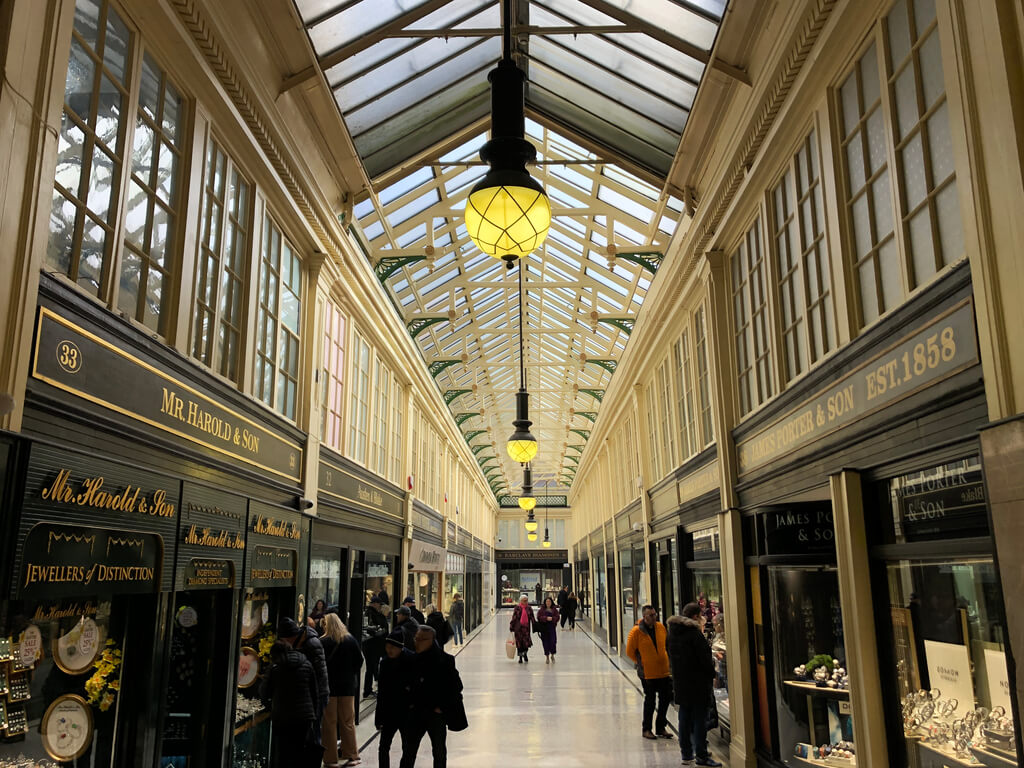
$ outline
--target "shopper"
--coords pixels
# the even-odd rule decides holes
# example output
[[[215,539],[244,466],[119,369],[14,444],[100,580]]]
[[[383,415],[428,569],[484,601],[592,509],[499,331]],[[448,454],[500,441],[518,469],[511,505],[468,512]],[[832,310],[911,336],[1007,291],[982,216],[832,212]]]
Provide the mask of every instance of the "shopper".
[[[567,585],[563,585],[557,596],[557,605],[560,616],[560,626],[564,629],[566,625],[567,617],[566,619],[565,605],[569,595],[569,589]]]
[[[519,663],[528,662],[528,651],[532,644],[531,632],[535,620],[533,611],[529,604],[529,599],[525,595],[520,598],[519,604],[514,608],[512,618],[510,622],[510,632],[514,633]]]
[[[557,641],[557,630],[559,619],[559,611],[551,597],[546,597],[543,606],[537,611],[537,622],[547,664],[555,661]]]
[[[415,648],[415,635],[420,625],[418,621],[413,617],[408,606],[404,605],[395,610],[395,631],[400,632],[404,639],[404,646],[412,652]]]
[[[434,629],[438,645],[443,649],[454,633],[454,632],[448,621],[437,607],[432,604],[426,607],[427,618],[426,625]]]
[[[319,727],[315,715],[315,676],[313,667],[305,655],[293,649],[289,643],[279,640],[270,649],[271,666],[261,685],[261,698],[271,706],[272,739],[271,768],[319,768],[324,750],[320,745]]]
[[[311,627],[300,627],[293,619],[285,617],[278,624],[278,638],[287,643],[306,657],[312,666],[314,672],[312,689],[317,730],[317,738],[319,743],[320,726],[329,698],[329,684],[324,651],[317,632]]]
[[[455,592],[449,613],[449,620],[453,630],[454,636],[454,642],[455,646],[462,645],[464,641],[463,634],[463,626],[465,615],[465,603],[460,594]]]
[[[390,768],[390,750],[396,733],[402,732],[403,750],[405,741],[404,730],[411,706],[410,689],[412,672],[411,664],[415,657],[414,651],[405,648],[403,634],[396,630],[385,639],[385,654],[380,663],[378,682],[378,693],[375,714],[375,726],[380,732],[378,752],[378,768]]]
[[[658,612],[652,605],[645,605],[642,609],[642,619],[631,630],[627,639],[626,654],[637,666],[637,671],[642,683],[644,694],[642,736],[647,739],[671,739],[672,735],[667,730],[667,712],[672,700],[672,680],[666,646],[667,629],[658,619]],[[657,718],[652,731],[652,720],[657,702]]]
[[[359,753],[356,741],[355,718],[355,695],[358,687],[359,675],[363,660],[359,644],[336,613],[330,613],[325,616],[326,632],[321,640],[326,658],[330,697],[324,715],[322,726],[324,752],[323,763],[328,768],[334,768],[339,765],[339,739],[341,748],[341,758],[353,765],[359,762]]]
[[[412,616],[417,621],[418,625],[422,625],[426,623],[425,615],[417,609],[415,603],[415,599],[411,596],[407,596],[403,601],[403,606],[408,608]]]
[[[563,616],[563,621],[567,616],[570,632],[575,630],[576,614],[579,606],[579,602],[574,592],[571,592],[566,600]]]
[[[680,616],[674,616],[669,619],[668,648],[675,699],[678,706],[678,728],[683,765],[718,766],[723,765],[712,758],[708,749],[706,724],[710,708],[714,705],[712,688],[715,675],[712,653],[704,634],[704,627],[706,620],[698,603],[692,602],[685,605]]]
[[[363,634],[362,651],[366,661],[366,668],[363,687],[363,698],[370,698],[374,697],[373,688],[373,681],[377,678],[379,665],[384,652],[384,643],[388,633],[388,622],[381,609],[383,605],[379,597],[374,596],[365,610],[365,620]]]
[[[462,696],[463,685],[456,667],[454,657],[443,651],[437,643],[434,630],[428,626],[420,626],[416,636],[416,655],[412,662],[412,671],[410,692],[411,708],[409,714],[407,729],[403,739],[402,768],[413,768],[420,743],[424,735],[430,736],[434,768],[446,768],[447,762],[446,738],[448,729],[457,731],[464,730],[467,726]]]
[[[320,621],[327,613],[326,602],[322,599],[318,599],[315,603],[313,609],[309,612],[309,616],[318,626]]]
[[[535,585],[535,601],[538,607],[541,605],[543,595],[543,591],[540,582]]]

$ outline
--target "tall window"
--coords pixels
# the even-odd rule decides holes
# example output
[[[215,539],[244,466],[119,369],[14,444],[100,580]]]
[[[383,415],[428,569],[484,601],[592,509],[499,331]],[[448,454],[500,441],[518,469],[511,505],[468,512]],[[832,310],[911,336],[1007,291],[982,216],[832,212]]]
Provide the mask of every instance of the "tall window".
[[[662,474],[668,473],[673,467],[675,444],[672,422],[672,402],[671,377],[669,367],[669,362],[667,358],[658,369],[659,428],[663,451]]]
[[[696,342],[696,366],[701,427],[702,433],[702,446],[708,445],[715,439],[712,416],[710,389],[705,308],[702,304],[693,314],[693,324]]]
[[[138,109],[133,137],[131,173],[126,204],[124,249],[122,259],[118,307],[163,336],[169,314],[168,303],[173,294],[172,277],[174,268],[181,164],[181,147],[183,115],[183,99],[148,54],[143,54]]]
[[[956,188],[951,137],[934,0],[900,0],[883,22],[888,56],[879,55],[882,30],[838,91],[847,181],[847,212],[853,232],[853,261],[856,268],[860,313],[867,324],[902,301],[908,293],[963,256],[963,231]],[[896,205],[886,161],[890,150],[896,159]],[[895,107],[890,115],[882,109],[882,87]]]
[[[342,451],[342,434],[345,404],[344,397],[345,344],[346,324],[345,317],[333,302],[327,301],[325,307],[325,327],[323,356],[324,398],[322,413],[322,442],[336,451]]]
[[[673,360],[676,371],[676,411],[681,449],[681,460],[684,461],[697,452],[696,427],[696,419],[693,406],[693,391],[689,339],[689,331],[685,329],[673,347]]]
[[[773,230],[778,279],[777,292],[781,316],[785,380],[789,381],[805,371],[835,346],[835,323],[832,305],[830,272],[824,238],[824,212],[818,160],[816,135],[813,130],[804,141],[784,175],[772,192]]]
[[[403,426],[404,390],[397,377],[392,378],[392,417],[391,424],[392,428],[391,449],[391,477],[392,481],[401,485],[402,481],[403,447]]]
[[[656,401],[657,395],[656,379],[646,386],[645,396],[647,411],[647,422],[651,469],[655,478],[660,479],[662,475],[661,454],[658,436],[658,426]]]
[[[371,468],[379,475],[386,477],[388,470],[388,460],[389,420],[391,404],[390,395],[391,374],[379,356],[375,362],[374,382],[375,396],[370,463]]]
[[[211,139],[207,150],[204,189],[202,233],[196,279],[196,301],[193,336],[193,355],[202,362],[230,379],[237,381],[241,352],[245,278],[249,240],[250,186],[221,147]]]
[[[737,365],[741,415],[746,415],[773,395],[771,358],[766,301],[766,280],[759,219],[753,224],[731,258],[734,322],[735,326]]]
[[[369,427],[371,358],[370,346],[358,331],[353,331],[352,364],[350,380],[351,398],[350,418],[349,457],[363,464],[367,463],[367,447]]]
[[[265,219],[260,282],[254,390],[256,397],[291,419],[295,419],[298,381],[302,273],[299,258],[268,213]]]

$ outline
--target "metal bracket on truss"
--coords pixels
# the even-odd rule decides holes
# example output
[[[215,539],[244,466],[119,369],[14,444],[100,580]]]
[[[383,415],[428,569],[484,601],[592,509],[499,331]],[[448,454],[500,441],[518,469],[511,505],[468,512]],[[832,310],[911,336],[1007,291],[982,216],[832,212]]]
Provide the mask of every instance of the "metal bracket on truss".
[[[595,412],[588,412],[578,411],[574,414],[588,419],[592,422],[596,422],[597,416],[598,414]]]
[[[566,454],[563,458],[566,460],[569,460],[573,462],[577,465],[579,464],[580,458],[576,456]]]
[[[441,360],[435,360],[428,365],[428,370],[432,378],[436,379],[439,374],[446,369],[454,365],[462,363],[461,359],[443,359]]]
[[[443,398],[446,404],[450,406],[453,401],[464,394],[472,393],[472,389],[459,389],[455,390],[446,390],[443,394]]]
[[[585,440],[589,439],[591,433],[589,430],[585,430],[573,428],[569,431],[579,435]]]
[[[478,455],[481,450],[492,447],[488,444],[479,444],[477,445],[471,445],[469,446],[474,454],[474,455]]]
[[[480,415],[479,412],[464,412],[455,414],[454,419],[457,425],[461,427],[466,421],[472,418]]]
[[[468,432],[464,433],[464,436],[468,444],[469,443],[478,436],[486,433],[486,429],[482,429],[478,430],[472,430]]]
[[[610,318],[599,318],[598,322],[613,326],[627,334],[627,336],[631,334],[635,325],[635,318],[624,317],[620,318],[608,317]]]
[[[584,389],[582,388],[578,390],[580,394],[585,394],[589,395],[594,398],[600,403],[603,399],[605,390],[601,389],[590,389],[588,388]]]
[[[392,276],[402,268],[406,266],[427,260],[427,255],[418,256],[414,255],[409,256],[385,256],[380,259],[374,267],[374,271],[379,281],[383,284]]]
[[[652,274],[656,274],[663,260],[664,256],[660,251],[633,251],[629,252],[618,252],[614,255],[616,259],[622,259],[636,264],[647,270]]]
[[[482,468],[487,464],[492,461],[497,461],[497,457],[493,456],[488,456],[484,457],[477,457],[477,460],[481,468]]]
[[[566,448],[569,449],[573,449],[577,451],[582,454],[586,446],[580,445],[567,445]]]
[[[613,374],[617,367],[617,360],[613,359],[594,359],[588,358],[586,361],[587,364],[594,364]]]
[[[431,317],[416,317],[406,323],[406,326],[413,340],[424,330],[432,325],[443,322],[449,322],[448,316],[433,316]]]

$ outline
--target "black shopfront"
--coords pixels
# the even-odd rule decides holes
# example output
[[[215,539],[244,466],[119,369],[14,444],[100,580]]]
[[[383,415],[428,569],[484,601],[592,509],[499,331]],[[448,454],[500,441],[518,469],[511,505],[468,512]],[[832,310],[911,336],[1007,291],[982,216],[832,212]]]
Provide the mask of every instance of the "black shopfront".
[[[3,506],[5,542],[0,554],[5,587],[0,606],[0,700],[3,704],[0,762],[24,754],[29,765],[156,766],[171,768],[264,764],[265,748],[244,744],[266,717],[259,702],[240,707],[262,664],[278,617],[302,613],[309,535],[308,517],[300,513],[303,434],[140,331],[54,281],[43,278],[23,427],[4,475],[11,503]]]

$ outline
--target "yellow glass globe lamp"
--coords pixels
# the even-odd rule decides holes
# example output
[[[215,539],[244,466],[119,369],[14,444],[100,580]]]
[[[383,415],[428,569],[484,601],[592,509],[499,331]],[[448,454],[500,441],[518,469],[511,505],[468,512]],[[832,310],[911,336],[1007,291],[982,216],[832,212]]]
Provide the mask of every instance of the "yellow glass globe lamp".
[[[524,490],[524,495],[519,497],[518,502],[520,508],[528,512],[534,509],[536,505],[536,500],[533,496],[528,494]]]
[[[468,198],[465,211],[465,223],[469,236],[483,253],[510,263],[538,249],[546,239],[551,221],[551,208],[547,197],[540,185],[525,172],[509,171],[490,171],[474,188]]]
[[[527,533],[527,537],[528,541],[533,542],[537,541],[538,535],[535,531],[533,532],[529,532]]]
[[[532,423],[529,419],[528,412],[528,392],[522,387],[516,394],[516,418],[513,422],[515,429],[514,433],[509,437],[506,447],[509,458],[521,464],[527,464],[535,458],[538,452],[538,446],[536,440],[529,430]]]
[[[542,545],[545,548],[550,548],[552,545],[550,540],[546,538]]]
[[[525,528],[528,532],[536,532],[538,529],[538,523],[531,511],[527,519],[524,524]]]

